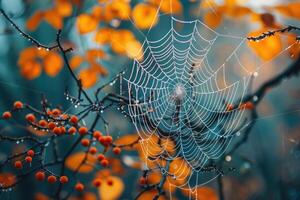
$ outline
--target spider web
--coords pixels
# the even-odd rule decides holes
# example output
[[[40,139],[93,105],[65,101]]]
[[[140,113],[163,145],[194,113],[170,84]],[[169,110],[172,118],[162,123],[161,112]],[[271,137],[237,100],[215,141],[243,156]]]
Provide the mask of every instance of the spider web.
[[[128,111],[131,118],[142,139],[142,148],[146,155],[152,158],[163,158],[173,160],[177,158],[183,158],[192,170],[191,174],[183,172],[187,169],[183,165],[177,167],[176,172],[183,175],[173,179],[182,179],[181,185],[176,184],[176,187],[185,187],[194,188],[199,185],[203,185],[222,174],[215,171],[203,175],[204,166],[210,161],[218,159],[228,148],[234,136],[238,135],[248,125],[247,118],[247,112],[243,109],[228,110],[228,104],[240,105],[244,96],[248,94],[253,79],[257,74],[262,65],[255,59],[255,71],[247,69],[240,58],[240,55],[244,54],[247,38],[222,34],[210,29],[206,24],[199,20],[187,21],[178,19],[172,16],[160,15],[169,19],[170,25],[165,33],[158,27],[154,31],[150,29],[144,37],[144,41],[141,49],[143,58],[135,59],[131,68],[126,73],[124,77],[127,87],[129,102]],[[159,152],[152,149],[148,144],[158,144],[153,135],[159,138],[174,142],[173,152],[163,150]],[[225,48],[224,41],[230,45],[229,49]]]

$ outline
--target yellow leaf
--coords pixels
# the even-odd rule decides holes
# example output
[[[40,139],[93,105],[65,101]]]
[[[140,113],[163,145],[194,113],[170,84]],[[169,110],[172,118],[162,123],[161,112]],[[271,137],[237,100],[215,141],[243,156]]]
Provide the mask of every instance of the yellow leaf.
[[[129,19],[130,15],[131,9],[129,2],[130,1],[120,0],[114,0],[110,2],[112,3],[106,3],[106,5],[104,13],[105,13],[104,16],[105,20],[110,21],[113,19],[120,19],[125,20]]]
[[[125,43],[126,51],[127,56],[130,58],[139,60],[139,61],[143,59],[143,52],[142,45],[139,41],[135,40],[132,40]]]
[[[82,163],[84,160],[86,153],[82,152],[78,152],[71,155],[66,159],[66,164],[65,162],[66,167],[73,171],[74,171],[81,165],[80,169],[79,167],[79,172],[83,173],[87,173],[91,172],[94,168],[92,165],[96,163],[97,161],[96,157],[92,156],[93,155],[88,154],[86,162],[83,165]]]
[[[80,34],[83,34],[91,32],[97,29],[98,21],[92,16],[88,14],[82,14],[77,17],[77,27]]]
[[[180,1],[178,0],[171,0],[173,1],[167,0],[149,0],[149,2],[150,2],[158,7],[160,6],[160,10],[165,13],[167,13],[180,14],[182,11],[182,5]]]
[[[51,52],[44,58],[43,63],[43,65],[45,73],[52,77],[56,76],[61,70],[63,66],[63,61],[61,57],[61,56],[56,53],[52,52]]]
[[[158,21],[158,14],[157,9],[153,6],[143,3],[138,3],[134,8],[132,12],[132,17],[134,22],[137,27],[141,29],[145,29],[150,28],[156,25]]]
[[[282,50],[282,44],[281,39],[279,34],[276,34],[276,35],[269,37],[263,40],[261,40],[258,42],[252,41],[248,41],[248,45],[258,56],[264,60],[270,60],[280,53]],[[248,37],[249,36],[258,36],[267,31],[267,29],[263,28],[263,29],[249,33]]]
[[[120,197],[124,190],[124,184],[121,178],[120,178],[116,176],[110,176],[110,177],[106,179],[112,181],[112,182],[114,184],[110,185],[106,182],[108,181],[104,181],[99,188],[98,192],[101,200],[116,200]]]

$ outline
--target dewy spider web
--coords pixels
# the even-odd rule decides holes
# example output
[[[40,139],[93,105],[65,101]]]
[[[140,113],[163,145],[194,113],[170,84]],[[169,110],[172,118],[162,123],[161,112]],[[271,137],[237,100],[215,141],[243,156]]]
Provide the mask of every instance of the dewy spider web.
[[[179,178],[184,180],[181,185],[175,185],[179,187],[189,186],[191,188],[205,183],[221,174],[215,171],[207,176],[201,173],[207,161],[217,159],[222,156],[230,144],[232,138],[248,125],[246,112],[242,109],[227,110],[229,104],[240,105],[243,98],[247,93],[252,79],[256,76],[261,66],[250,72],[239,58],[239,52],[243,51],[247,38],[221,34],[211,29],[205,24],[199,20],[185,21],[163,15],[171,20],[170,27],[161,37],[156,35],[161,32],[160,28],[156,31],[149,30],[143,43],[142,56],[135,60],[131,69],[126,72],[125,77],[130,102],[128,106],[128,112],[142,139],[141,141],[143,150],[148,157],[170,159],[183,158],[193,170],[191,175],[183,173],[185,166],[178,166],[176,174],[185,174]],[[172,152],[164,150],[159,152],[142,143],[157,143],[153,135],[166,140],[173,141],[175,145]],[[226,39],[230,44],[232,49],[226,49],[224,45],[217,45],[217,41],[222,42]],[[155,32],[153,38],[149,36],[151,32]],[[222,49],[220,55],[216,53]],[[236,75],[237,69],[240,74]]]

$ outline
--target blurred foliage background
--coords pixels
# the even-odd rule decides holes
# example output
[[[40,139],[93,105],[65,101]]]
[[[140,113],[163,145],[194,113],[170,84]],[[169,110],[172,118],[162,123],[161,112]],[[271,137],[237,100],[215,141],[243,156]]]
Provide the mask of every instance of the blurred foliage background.
[[[140,59],[141,55],[139,51],[144,40],[141,30],[144,34],[153,26],[159,31],[149,34],[153,37],[165,32],[169,27],[165,25],[164,16],[170,16],[171,9],[177,18],[185,20],[199,19],[213,29],[220,33],[236,35],[244,37],[248,35],[257,35],[262,32],[290,25],[300,26],[300,2],[296,1],[278,0],[260,1],[254,0],[223,0],[186,1],[172,0],[173,5],[167,0],[160,1],[156,0],[143,1],[103,0],[1,0],[1,8],[11,16],[14,22],[44,44],[51,44],[55,39],[57,29],[63,29],[64,45],[75,48],[70,57],[70,62],[77,75],[82,79],[84,86],[91,95],[96,88],[109,81],[120,71],[126,67],[130,67],[133,58]],[[249,199],[288,199],[295,200],[300,199],[300,175],[299,171],[300,147],[300,100],[299,77],[295,77],[283,82],[279,87],[272,90],[258,106],[259,117],[255,126],[252,131],[248,140],[229,160],[229,165],[237,170],[224,176],[224,191],[226,199],[234,200]],[[63,95],[67,86],[72,91],[76,91],[75,85],[63,63],[62,57],[55,51],[38,50],[11,28],[4,18],[0,18],[0,91],[1,111],[8,107],[17,99],[36,105],[40,104],[42,94],[46,95],[49,101],[54,105],[60,105],[66,109],[70,106]],[[285,34],[273,37],[262,41],[263,44],[251,44],[243,46],[266,63],[252,86],[256,89],[260,84],[286,69],[299,56],[300,48],[299,44],[290,49],[284,49],[294,42],[294,35]],[[133,199],[137,193],[138,185],[137,181],[142,172],[125,163],[128,155],[133,159],[138,159],[138,154],[130,152],[121,156],[121,166],[115,172],[116,176],[121,177],[122,186],[115,185],[113,189],[109,188],[101,193],[115,193],[120,190],[117,199]],[[28,178],[22,185],[11,192],[1,192],[0,199],[45,199],[54,188],[35,182],[32,178]],[[109,131],[114,138],[119,138],[129,134],[135,134],[135,128],[116,110],[106,113],[106,119],[110,122]],[[200,189],[203,198],[197,198],[207,200],[218,199],[216,181],[212,181]],[[13,151],[6,145],[0,145],[1,152],[0,157],[5,158],[8,151]],[[93,189],[93,193],[86,193],[82,199],[93,199],[99,196]],[[181,199],[187,198],[182,192],[178,191],[173,194],[174,198]],[[81,179],[89,179],[96,175],[81,173]],[[25,133],[14,131],[14,127],[10,127],[9,131],[19,136]],[[249,65],[249,69],[253,68],[253,60],[245,60]],[[117,91],[118,87],[110,87],[108,91]],[[7,123],[1,122],[1,129],[5,128]],[[161,16],[155,15],[159,7]],[[222,54],[222,49],[219,50],[216,55]],[[99,125],[98,129],[103,130],[103,125]],[[275,55],[284,51],[279,57]],[[2,173],[0,180],[6,176]],[[146,196],[142,199],[153,199]]]

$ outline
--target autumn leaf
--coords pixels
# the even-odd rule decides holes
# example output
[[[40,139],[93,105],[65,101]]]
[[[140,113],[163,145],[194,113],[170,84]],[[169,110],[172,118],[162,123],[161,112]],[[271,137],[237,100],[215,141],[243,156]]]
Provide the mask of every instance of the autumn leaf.
[[[57,13],[55,9],[50,9],[44,12],[44,18],[46,22],[50,24],[50,25],[56,29],[62,29],[63,25],[63,18],[59,15]]]
[[[149,0],[149,2],[158,7],[160,6],[160,10],[165,13],[180,14],[182,11],[182,5],[180,1],[178,0],[171,0],[173,1],[167,0]]]
[[[124,145],[131,144],[136,141],[138,140],[139,136],[138,134],[129,134],[131,135],[126,135],[122,136],[114,141],[114,144],[119,145]],[[137,142],[134,146],[130,147],[127,146],[122,149],[126,150],[134,150],[138,143]]]
[[[211,11],[207,11],[203,17],[203,20],[210,28],[215,29],[220,25],[222,21],[222,17],[223,17],[221,12],[217,10],[215,12]]]
[[[85,88],[89,88],[96,84],[98,79],[97,72],[94,70],[90,68],[85,68],[87,69],[82,69],[79,74],[79,78],[81,81],[83,87]]]
[[[42,71],[42,69],[41,64],[35,61],[31,60],[32,61],[29,61],[20,66],[20,71],[22,76],[29,80],[32,80],[40,76],[40,75]]]
[[[272,59],[282,51],[282,42],[279,34],[273,35],[275,36],[265,38],[264,40],[260,40],[259,42],[251,41],[247,41],[249,47],[262,59],[267,61]],[[263,33],[267,31],[266,27],[262,29],[257,31],[254,31],[248,34],[248,37],[261,35]]]
[[[198,200],[219,200],[218,195],[214,189],[210,187],[204,186],[202,187],[198,187],[196,190],[196,192],[194,192],[190,189],[188,189],[186,188],[181,190],[182,192],[185,196],[189,196],[191,195],[193,199]]]
[[[94,40],[98,43],[104,45],[104,44],[108,44],[110,42],[111,32],[112,34],[112,29],[110,28],[102,28],[100,29],[96,32]]]
[[[101,200],[115,200],[119,199],[119,198],[123,192],[125,187],[123,182],[122,179],[116,176],[110,176],[106,179],[105,179],[99,188],[98,192]],[[112,185],[110,185],[108,184],[108,180],[112,181]]]
[[[86,153],[82,152],[78,152],[71,155],[67,158],[65,163],[66,167],[73,171],[77,170],[80,165],[81,165],[81,166],[78,171],[82,173],[87,173],[91,172],[94,168],[92,165],[96,163],[97,161],[96,157],[92,156],[93,155],[88,154],[86,162],[83,165],[82,162],[84,160]]]
[[[80,34],[85,34],[93,31],[96,30],[97,26],[98,26],[98,22],[92,15],[86,14],[82,14],[77,17],[77,28]]]
[[[74,70],[76,69],[84,62],[84,58],[82,56],[76,55],[72,57],[69,62],[72,69]]]
[[[38,11],[36,12],[27,20],[26,25],[26,26],[29,31],[33,31],[37,29],[37,28],[40,24],[44,16],[44,13],[42,11]]]
[[[57,53],[51,52],[46,56],[45,57],[43,61],[43,65],[45,73],[52,77],[56,76],[61,70],[63,66],[63,61],[61,57]]]
[[[2,172],[4,173],[0,173],[0,183],[1,187],[9,187],[16,183],[16,176],[14,174],[7,172]]]
[[[138,3],[134,8],[132,12],[132,17],[135,24],[138,28],[143,29],[151,28],[151,27],[156,25],[158,21],[158,16],[157,9],[153,6],[148,4],[142,3]]]

